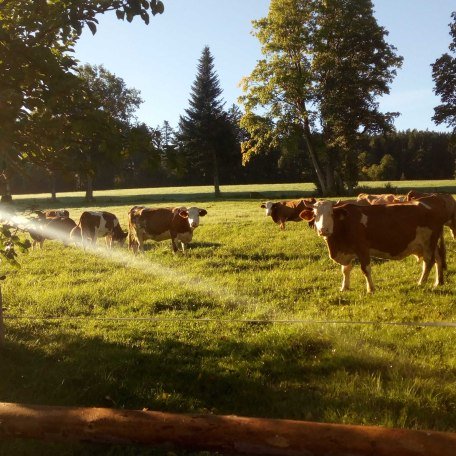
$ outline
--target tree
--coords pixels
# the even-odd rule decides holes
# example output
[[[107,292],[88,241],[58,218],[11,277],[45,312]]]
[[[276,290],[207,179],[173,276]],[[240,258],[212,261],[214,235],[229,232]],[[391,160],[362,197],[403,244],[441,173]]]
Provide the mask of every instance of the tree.
[[[121,153],[125,145],[125,140],[134,119],[134,113],[142,101],[139,95],[139,91],[133,88],[127,88],[123,79],[116,76],[101,66],[85,65],[79,68],[79,75],[86,91],[86,97],[80,110],[72,117],[74,137],[73,143],[74,157],[73,164],[77,166],[78,171],[86,178],[87,185],[86,190],[86,200],[93,200],[93,181],[100,167],[121,160]]]
[[[358,145],[359,135],[391,129],[392,113],[383,114],[379,112],[376,97],[389,92],[388,86],[395,74],[394,68],[400,66],[401,58],[395,55],[394,48],[385,42],[386,31],[378,25],[373,15],[373,9],[371,0],[272,0],[267,17],[254,22],[255,34],[261,43],[264,59],[260,60],[250,76],[243,79],[242,85],[245,95],[240,98],[246,110],[241,122],[250,135],[250,139],[243,143],[242,150],[246,162],[252,156],[278,146],[284,138],[289,136],[291,130],[300,130],[320,189],[324,195],[334,192],[337,181],[342,181],[345,187],[352,187],[356,179]],[[314,145],[316,132],[322,132],[325,146],[319,149]]]
[[[26,130],[32,114],[48,105],[68,96],[69,89],[76,79],[72,72],[76,67],[76,61],[72,56],[73,46],[79,37],[84,26],[88,26],[92,32],[96,33],[97,15],[111,10],[116,12],[117,17],[131,22],[135,16],[139,16],[145,23],[149,23],[149,10],[153,15],[164,12],[163,2],[155,0],[108,0],[104,1],[94,0],[75,1],[71,0],[0,0],[0,159],[1,171],[8,181],[21,164],[24,127]]]
[[[186,167],[188,176],[211,176],[216,196],[220,194],[220,162],[224,152],[220,146],[221,139],[225,131],[227,123],[227,116],[223,109],[224,103],[220,98],[222,92],[217,74],[215,72],[213,58],[207,45],[203,51],[198,63],[196,78],[192,86],[192,90],[189,101],[190,107],[185,110],[186,115],[180,117],[177,139],[181,150],[186,158]]]
[[[432,119],[438,125],[444,123],[453,128],[453,133],[456,133],[456,10],[451,15],[453,22],[449,24],[450,28],[450,34],[452,41],[449,46],[452,55],[445,53],[432,64],[432,74],[435,85],[434,92],[440,96],[442,104],[434,108],[435,113]]]

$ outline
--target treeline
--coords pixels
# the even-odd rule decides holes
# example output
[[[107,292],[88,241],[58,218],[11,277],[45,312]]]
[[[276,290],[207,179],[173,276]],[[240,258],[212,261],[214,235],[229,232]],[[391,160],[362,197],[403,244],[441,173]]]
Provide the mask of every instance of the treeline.
[[[360,180],[441,179],[451,179],[455,177],[456,147],[451,143],[451,134],[428,131],[409,130],[368,138],[359,157],[359,172]],[[165,121],[163,127],[151,130],[156,149],[139,149],[121,161],[107,161],[100,169],[93,184],[98,189],[199,185],[212,185],[212,178],[210,174],[194,174],[187,172],[186,151],[179,149],[175,130]],[[293,153],[283,149],[272,150],[267,154],[256,156],[243,167],[239,141],[235,146],[230,160],[221,167],[221,185],[256,183],[278,183],[312,181],[312,168],[303,151],[297,150]],[[12,181],[13,193],[42,193],[56,191],[67,191],[86,190],[86,180],[75,171],[68,170],[52,173],[31,163],[24,167],[23,173],[17,173]],[[236,129],[236,122],[231,126]]]

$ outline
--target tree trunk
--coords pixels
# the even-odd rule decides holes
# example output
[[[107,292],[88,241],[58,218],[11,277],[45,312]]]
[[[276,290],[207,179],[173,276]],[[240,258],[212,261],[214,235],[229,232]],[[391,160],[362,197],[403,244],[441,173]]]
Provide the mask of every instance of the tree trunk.
[[[326,176],[327,194],[329,195],[334,194],[335,187],[334,170],[334,165],[332,155],[330,150],[328,154],[328,158],[326,166]]]
[[[1,402],[0,407],[0,440],[13,439],[39,439],[44,441],[69,442],[75,441],[114,444],[144,445],[145,453],[151,446],[173,455],[170,450],[181,450],[208,453],[246,455],[280,455],[285,456],[308,455],[399,456],[453,456],[456,443],[456,434],[449,432],[414,430],[369,426],[346,425],[289,420],[217,415],[175,414],[164,412],[100,408],[47,406],[7,403]]]
[[[323,196],[326,196],[328,193],[325,177],[323,173],[314,149],[312,141],[310,127],[308,118],[305,118],[304,123],[304,138],[307,146],[308,152],[316,173],[318,180]]]
[[[10,179],[7,171],[4,171],[0,176],[1,197],[0,201],[3,203],[11,203],[12,201],[11,189],[10,184]]]
[[[2,293],[1,284],[0,287],[0,346],[1,348],[4,344],[4,337],[5,339],[4,330],[3,312],[2,301]],[[2,280],[1,277],[0,280]]]
[[[57,202],[56,191],[56,178],[54,173],[51,173],[50,175],[51,193],[51,201],[55,202],[56,200]]]
[[[90,202],[93,201],[94,201],[93,192],[93,176],[90,174],[88,174],[87,177],[86,185],[86,189],[85,200]]]
[[[215,196],[220,196],[221,193],[220,190],[219,174],[218,159],[216,151],[214,150],[212,156],[213,154],[213,172],[214,190]]]

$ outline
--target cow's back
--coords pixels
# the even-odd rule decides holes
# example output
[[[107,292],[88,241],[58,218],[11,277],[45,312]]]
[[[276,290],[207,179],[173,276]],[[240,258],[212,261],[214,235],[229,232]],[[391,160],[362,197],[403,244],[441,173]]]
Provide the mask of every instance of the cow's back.
[[[443,224],[443,218],[437,216],[427,207],[421,203],[413,204],[403,204],[364,206],[345,205],[333,210],[336,215],[341,209],[345,210],[347,215],[336,218],[336,231],[339,237],[339,247],[352,252],[368,250],[374,256],[384,258],[399,259],[414,253],[420,257],[431,239],[436,243]]]

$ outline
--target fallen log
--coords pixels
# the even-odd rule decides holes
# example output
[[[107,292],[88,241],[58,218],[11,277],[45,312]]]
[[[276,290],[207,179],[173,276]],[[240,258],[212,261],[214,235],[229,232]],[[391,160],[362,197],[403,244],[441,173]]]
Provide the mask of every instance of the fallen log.
[[[325,455],[376,456],[453,456],[456,446],[456,434],[452,433],[385,428],[381,427],[342,425],[288,420],[209,415],[191,415],[144,411],[122,410],[99,408],[61,407],[0,403],[0,438],[29,438],[50,441],[83,441],[88,442],[161,446],[190,450],[215,451],[223,454],[250,455],[292,455],[321,456]]]

